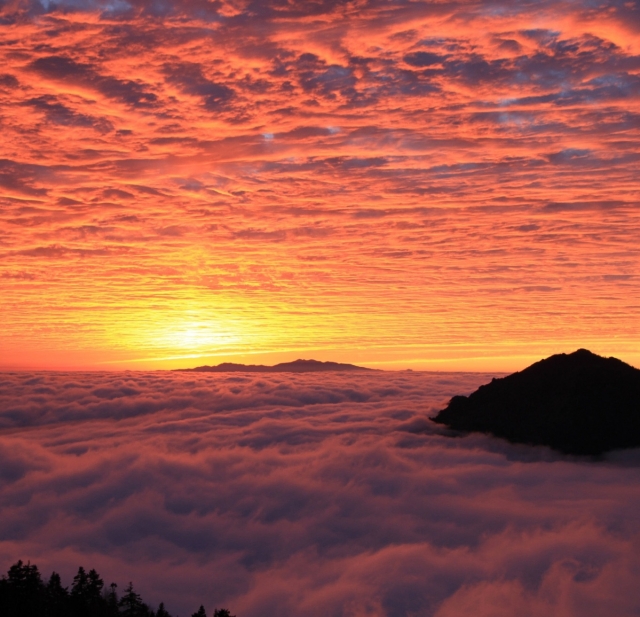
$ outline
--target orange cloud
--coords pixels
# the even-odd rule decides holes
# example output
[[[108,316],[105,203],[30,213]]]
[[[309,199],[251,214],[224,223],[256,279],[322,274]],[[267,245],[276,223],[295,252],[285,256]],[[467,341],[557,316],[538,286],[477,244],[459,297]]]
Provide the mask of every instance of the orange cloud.
[[[228,357],[300,349],[333,350],[352,360],[357,349],[371,362],[380,362],[382,349],[395,348],[393,359],[444,367],[454,358],[467,367],[486,356],[515,369],[523,352],[538,355],[585,346],[634,361],[637,353],[638,235],[638,111],[640,58],[636,43],[640,21],[634,3],[613,2],[596,8],[577,2],[510,3],[338,2],[293,3],[267,2],[41,1],[4,3],[0,9],[2,24],[0,196],[1,366],[56,366],[181,356],[185,351],[172,333],[202,328],[208,335],[193,341],[192,354]]]

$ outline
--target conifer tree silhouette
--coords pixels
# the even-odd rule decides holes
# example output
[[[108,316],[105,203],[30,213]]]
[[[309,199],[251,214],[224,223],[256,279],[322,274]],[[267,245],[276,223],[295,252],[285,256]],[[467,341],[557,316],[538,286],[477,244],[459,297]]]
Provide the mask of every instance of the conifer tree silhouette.
[[[156,616],[154,617],[171,617],[164,607],[164,603],[162,602],[161,602],[156,612]]]
[[[203,606],[204,605],[200,605],[199,610],[191,616],[194,617],[207,617],[206,614],[206,612]]]
[[[129,582],[120,599],[116,592],[117,586],[114,582],[105,590],[103,580],[94,569],[87,572],[83,567],[79,567],[70,591],[62,585],[60,575],[54,571],[45,585],[36,565],[18,560],[9,570],[6,576],[0,577],[0,617],[172,617],[162,602],[154,613]],[[215,609],[212,617],[233,617],[227,609]],[[207,617],[203,605],[192,617]]]
[[[85,598],[88,585],[88,577],[86,572],[82,566],[80,566],[76,575],[73,580],[73,583],[71,591],[71,596],[77,598]]]
[[[3,579],[2,592],[2,599],[0,599],[0,614],[9,617],[30,617],[43,611],[45,604],[45,588],[36,565],[25,564],[20,560],[8,570],[7,579]]]
[[[149,614],[148,608],[142,601],[141,596],[134,591],[132,582],[131,581],[125,590],[124,594],[118,603],[122,617],[143,617]]]
[[[106,596],[107,614],[110,616],[116,616],[119,614],[117,593],[116,591],[117,587],[117,583],[111,583],[109,589]]]
[[[47,617],[66,617],[69,601],[69,594],[67,588],[62,587],[60,575],[53,571],[46,586],[46,599],[47,609],[46,613]]]

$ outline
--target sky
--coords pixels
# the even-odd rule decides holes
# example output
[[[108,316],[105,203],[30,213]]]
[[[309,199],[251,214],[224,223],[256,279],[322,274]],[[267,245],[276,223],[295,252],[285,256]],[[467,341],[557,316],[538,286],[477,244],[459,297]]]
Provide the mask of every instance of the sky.
[[[209,616],[215,607],[226,607],[239,617],[455,617],[472,614],[481,617],[592,617],[637,615],[640,608],[640,450],[612,453],[600,462],[565,457],[545,448],[516,445],[480,434],[454,437],[428,419],[454,394],[467,394],[494,374],[405,371],[319,374],[208,374],[165,372],[17,372],[0,374],[0,574],[19,559],[37,564],[46,580],[55,569],[68,587],[79,566],[96,569],[107,585],[116,581],[121,592],[128,582],[154,607],[162,600],[173,615],[189,616],[203,603]]]
[[[636,0],[429,2],[414,0],[259,0],[0,0],[0,367],[36,369],[154,369],[233,361],[273,363],[300,357],[352,362],[374,367],[450,370],[514,370],[547,355],[583,347],[639,365],[640,232],[639,187],[640,6]]]

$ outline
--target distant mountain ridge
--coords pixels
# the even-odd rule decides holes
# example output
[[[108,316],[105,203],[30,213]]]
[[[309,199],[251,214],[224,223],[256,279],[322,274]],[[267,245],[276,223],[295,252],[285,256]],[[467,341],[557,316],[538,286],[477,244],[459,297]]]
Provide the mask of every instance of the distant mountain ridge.
[[[468,396],[454,396],[446,407],[432,421],[446,425],[454,430],[489,433],[515,443],[548,446],[568,454],[596,456],[613,449],[640,447],[640,371],[618,359],[601,357],[585,349],[580,349],[570,354],[558,354],[542,360],[521,371],[499,379],[494,379]]]
[[[303,359],[294,360],[296,361],[280,363],[273,366],[261,365],[249,365],[225,362],[215,366],[202,366],[194,368],[184,369],[174,369],[178,371],[197,372],[213,372],[217,373],[230,372],[251,372],[264,373],[287,372],[298,373],[317,372],[340,371],[375,371],[377,370],[358,366],[346,363],[340,363],[328,361],[324,362],[311,359],[307,360]]]

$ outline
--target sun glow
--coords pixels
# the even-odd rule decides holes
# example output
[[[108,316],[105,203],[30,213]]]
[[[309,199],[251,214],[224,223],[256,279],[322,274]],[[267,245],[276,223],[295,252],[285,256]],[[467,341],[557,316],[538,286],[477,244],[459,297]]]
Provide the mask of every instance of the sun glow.
[[[243,343],[243,338],[230,328],[214,320],[188,321],[169,325],[158,332],[155,338],[155,344],[164,348],[177,351],[188,351],[195,354],[214,353],[228,347]]]
[[[638,173],[637,19],[631,3],[594,8],[588,3],[549,3],[543,12],[511,3],[443,3],[435,10],[417,10],[415,3],[370,3],[347,15],[332,2],[313,3],[312,12],[264,1],[258,30],[251,3],[168,3],[160,18],[146,11],[103,11],[109,2],[76,3],[65,0],[22,13],[22,2],[1,3],[0,55],[4,60],[0,81],[3,138],[0,149],[0,367],[126,367],[159,366],[168,358],[275,361],[305,357],[390,367],[518,369],[534,358],[583,347],[632,362],[638,357],[639,242]]]

